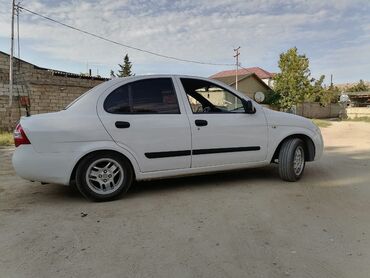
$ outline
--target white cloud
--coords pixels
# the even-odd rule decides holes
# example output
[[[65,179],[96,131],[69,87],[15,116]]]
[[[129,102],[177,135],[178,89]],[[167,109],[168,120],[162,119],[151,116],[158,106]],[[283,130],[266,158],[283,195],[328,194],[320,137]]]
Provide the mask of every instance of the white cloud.
[[[184,1],[123,1],[103,0],[101,1],[58,1],[54,3],[38,1],[23,2],[26,7],[69,24],[101,35],[123,43],[168,55],[187,59],[207,61],[219,63],[233,63],[233,47],[242,46],[241,62],[246,66],[265,66],[269,70],[276,70],[278,54],[288,48],[296,45],[311,58],[314,71],[322,70],[329,71],[329,67],[343,66],[335,59],[344,54],[350,67],[355,67],[355,61],[367,56],[368,49],[355,44],[349,47],[346,41],[363,41],[368,35],[370,16],[365,13],[361,13],[359,7],[369,6],[367,1],[332,0],[326,1],[310,0],[259,0],[246,1],[242,0]],[[28,49],[39,55],[46,55],[50,60],[57,59],[80,65],[88,61],[111,68],[119,62],[125,52],[129,52],[131,58],[134,62],[135,69],[140,73],[157,71],[178,72],[194,72],[205,75],[224,68],[205,67],[168,61],[160,58],[107,43],[33,16],[23,12],[21,16],[21,36],[23,44],[27,44]],[[0,38],[9,37],[9,0],[0,0],[0,5],[8,9],[0,9]],[[361,63],[361,70],[370,70],[370,59]],[[363,32],[356,35],[351,30],[357,26]],[[350,8],[356,12],[352,15],[346,13]],[[354,24],[346,26],[342,21]],[[329,48],[330,41],[336,42]],[[355,53],[350,52],[355,49]]]

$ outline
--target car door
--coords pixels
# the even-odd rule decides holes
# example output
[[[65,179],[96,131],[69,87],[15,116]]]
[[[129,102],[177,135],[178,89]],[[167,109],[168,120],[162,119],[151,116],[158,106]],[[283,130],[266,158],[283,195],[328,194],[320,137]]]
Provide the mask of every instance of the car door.
[[[138,161],[139,166],[142,172],[190,168],[191,158],[191,139],[189,122],[185,112],[182,100],[178,96],[171,77],[150,78],[145,77],[143,78],[136,78],[134,81],[121,83],[103,94],[99,99],[98,104],[98,114],[104,126],[115,142],[132,153]]]
[[[204,79],[186,78],[178,78],[177,81],[182,88],[183,92],[182,96],[187,106],[187,110],[192,132],[192,167],[198,167],[245,163],[253,163],[265,161],[267,154],[267,127],[265,115],[261,107],[257,106],[254,114],[246,114],[242,103],[241,97],[222,86]]]

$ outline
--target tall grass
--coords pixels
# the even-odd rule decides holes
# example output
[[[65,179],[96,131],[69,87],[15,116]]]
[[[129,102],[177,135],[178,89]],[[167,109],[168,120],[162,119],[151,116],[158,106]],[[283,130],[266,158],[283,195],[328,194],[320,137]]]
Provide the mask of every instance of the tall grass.
[[[347,121],[354,121],[369,122],[370,124],[370,117],[354,117],[356,118],[352,118],[344,119]]]
[[[327,120],[317,119],[312,119],[313,122],[318,126],[322,128],[325,128],[331,126],[332,124],[331,122]]]
[[[13,146],[14,144],[13,136],[12,133],[6,132],[0,132],[0,146]]]

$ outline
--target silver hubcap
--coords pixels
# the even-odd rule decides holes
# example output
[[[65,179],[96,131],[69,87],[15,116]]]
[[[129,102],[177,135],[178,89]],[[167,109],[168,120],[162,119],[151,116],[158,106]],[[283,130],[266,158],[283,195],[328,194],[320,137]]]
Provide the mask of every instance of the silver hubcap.
[[[86,174],[86,178],[87,184],[90,189],[96,193],[105,195],[110,194],[117,190],[122,183],[124,178],[124,172],[122,166],[116,161],[110,158],[103,158],[98,160],[97,160],[88,167]]]
[[[305,161],[304,158],[304,151],[302,147],[300,146],[298,146],[295,151],[294,156],[293,166],[295,174],[298,176],[302,173],[304,166]]]

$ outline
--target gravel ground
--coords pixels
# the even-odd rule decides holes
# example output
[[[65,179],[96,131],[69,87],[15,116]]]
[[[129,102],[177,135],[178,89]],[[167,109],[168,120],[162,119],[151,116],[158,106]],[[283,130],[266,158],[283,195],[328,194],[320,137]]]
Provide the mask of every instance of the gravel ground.
[[[370,124],[357,122],[334,122],[332,126],[322,129],[326,145],[325,154],[321,160],[307,165],[304,177],[297,184],[280,181],[276,166],[212,175],[138,183],[131,189],[129,195],[117,201],[105,203],[90,203],[67,187],[32,183],[15,176],[10,161],[12,149],[0,149],[0,277],[269,277],[370,277]]]

